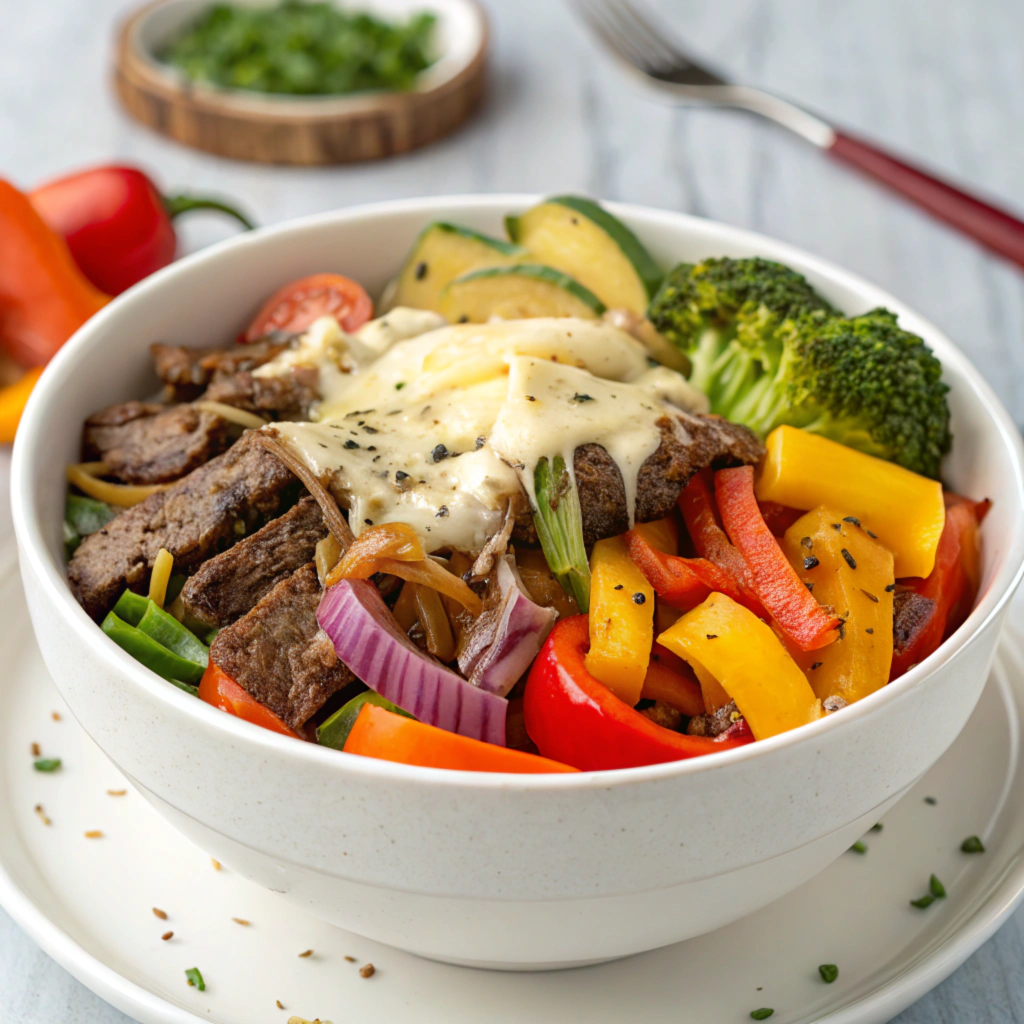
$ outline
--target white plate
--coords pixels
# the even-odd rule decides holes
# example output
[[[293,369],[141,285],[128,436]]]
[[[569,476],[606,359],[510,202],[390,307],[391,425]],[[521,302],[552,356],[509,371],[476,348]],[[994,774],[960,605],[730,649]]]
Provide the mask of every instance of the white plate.
[[[1024,896],[1024,817],[1013,812],[1024,800],[1024,767],[1017,762],[1020,710],[1024,705],[1024,657],[1020,635],[1010,632],[977,711],[954,746],[885,819],[883,831],[866,835],[867,855],[849,854],[794,893],[743,921],[689,942],[601,966],[541,974],[493,973],[433,963],[334,929],[212,863],[151,810],[71,718],[48,678],[33,638],[18,582],[9,560],[0,570],[0,646],[5,658],[0,680],[0,903],[43,949],[92,990],[144,1024],[284,1022],[291,1013],[352,1024],[400,1021],[461,1024],[586,1020],[592,1024],[630,1020],[692,1024],[745,1021],[756,1007],[774,1007],[773,1024],[827,1020],[832,1024],[885,1022],[951,973],[1000,926]],[[945,883],[949,896],[922,912],[907,901],[926,892],[932,871]],[[32,742],[65,765],[52,775],[33,771]],[[985,855],[961,854],[960,841],[976,832],[986,841]],[[199,966],[208,985],[204,993],[187,986],[184,970]],[[821,962],[839,965],[839,981],[825,986],[816,972]],[[360,978],[359,964],[374,963],[374,977]],[[53,823],[47,827],[33,809],[38,803]],[[154,905],[168,912],[166,923],[152,915]],[[104,838],[87,840],[83,833],[96,828]],[[129,788],[122,798],[105,791]]]

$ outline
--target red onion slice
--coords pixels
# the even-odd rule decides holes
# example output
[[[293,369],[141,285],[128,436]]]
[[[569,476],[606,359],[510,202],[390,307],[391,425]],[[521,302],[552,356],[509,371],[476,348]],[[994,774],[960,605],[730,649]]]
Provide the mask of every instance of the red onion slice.
[[[505,724],[507,701],[470,683],[419,650],[402,631],[375,586],[366,580],[346,578],[326,590],[319,605],[317,616],[319,624],[331,639],[338,657],[367,686],[424,722],[452,732],[501,746],[505,746]]]
[[[533,662],[557,618],[556,610],[538,605],[528,597],[510,556],[498,558],[490,583],[484,611],[470,627],[470,634],[464,641],[464,649],[460,656],[460,668],[469,675],[470,682],[481,689],[504,697]]]

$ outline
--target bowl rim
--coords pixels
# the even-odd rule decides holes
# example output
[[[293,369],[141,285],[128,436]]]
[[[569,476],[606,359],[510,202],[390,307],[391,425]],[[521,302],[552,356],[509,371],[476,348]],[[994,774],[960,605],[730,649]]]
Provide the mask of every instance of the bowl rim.
[[[1001,567],[963,625],[937,651],[892,683],[836,714],[773,737],[712,755],[651,765],[589,772],[527,775],[446,770],[394,763],[294,741],[238,719],[188,695],[144,667],[111,641],[73,598],[63,566],[50,556],[39,519],[33,513],[37,495],[32,483],[34,456],[45,442],[46,410],[56,401],[82,353],[127,308],[141,305],[168,280],[196,266],[213,266],[225,252],[301,235],[312,229],[421,214],[425,221],[439,210],[488,213],[527,208],[544,197],[535,193],[442,195],[383,201],[298,218],[233,237],[172,263],[119,296],[79,329],[46,367],[29,400],[15,441],[11,477],[13,520],[24,572],[32,574],[73,635],[172,714],[184,714],[196,728],[218,731],[266,756],[284,757],[314,769],[373,776],[398,784],[526,792],[616,788],[727,769],[752,759],[771,756],[799,744],[812,743],[832,732],[849,728],[927,682],[929,677],[977,639],[1007,604],[1024,575],[1024,441],[1004,406],[964,354],[934,325],[881,288],[827,260],[764,235],[705,218],[633,204],[602,202],[642,236],[644,224],[661,223],[686,234],[712,234],[725,247],[765,247],[772,257],[861,296],[868,307],[884,305],[911,319],[975,403],[982,407],[1010,459],[1017,505]]]

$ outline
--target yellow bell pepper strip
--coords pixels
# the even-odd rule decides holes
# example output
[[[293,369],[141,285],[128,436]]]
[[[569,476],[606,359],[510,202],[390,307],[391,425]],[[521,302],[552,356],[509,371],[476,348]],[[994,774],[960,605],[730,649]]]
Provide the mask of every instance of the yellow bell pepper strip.
[[[28,371],[16,382],[0,389],[0,444],[13,444],[16,431],[26,404],[31,393],[42,372],[42,368],[38,367]]]
[[[815,650],[837,640],[839,621],[835,614],[825,610],[803,584],[786,558],[763,518],[754,495],[752,466],[717,471],[715,478],[715,493],[724,527],[731,541],[739,550],[750,569],[750,583],[761,603],[784,632],[803,650]]]
[[[941,484],[887,461],[876,458],[820,436],[789,426],[780,426],[766,440],[767,453],[756,486],[758,500],[772,501],[807,511],[822,505],[849,510],[894,553],[896,577],[927,577],[932,570],[946,515]]]
[[[788,529],[782,541],[783,551],[805,584],[813,585],[813,593],[819,602],[835,609],[843,620],[840,639],[825,648],[811,652],[807,675],[815,694],[822,700],[837,695],[852,704],[888,683],[893,653],[893,594],[895,582],[892,553],[869,535],[854,516],[844,516],[841,510],[822,506],[806,514]]]
[[[821,705],[804,675],[767,624],[741,605],[722,594],[713,594],[701,605],[686,614],[669,630],[658,638],[659,642],[688,661],[700,677],[702,671],[714,677],[734,701],[758,740],[773,736],[816,720],[821,716]]]
[[[599,541],[594,545],[590,565],[591,580],[589,625],[590,647],[585,659],[585,668],[625,703],[632,706],[640,699],[653,642],[654,590],[631,557],[622,536]]]

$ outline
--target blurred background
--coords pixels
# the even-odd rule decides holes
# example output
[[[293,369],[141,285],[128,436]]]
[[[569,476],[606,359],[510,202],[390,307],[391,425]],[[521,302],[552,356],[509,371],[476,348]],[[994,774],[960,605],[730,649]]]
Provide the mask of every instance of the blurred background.
[[[1024,280],[1020,271],[776,127],[739,113],[663,106],[634,89],[560,0],[483,0],[492,31],[488,96],[478,114],[456,133],[427,148],[382,161],[335,167],[301,168],[240,163],[182,147],[127,118],[109,84],[115,28],[134,0],[0,0],[4,29],[0,44],[0,175],[24,189],[85,166],[115,162],[140,165],[169,193],[185,189],[232,198],[260,224],[377,200],[445,193],[574,191],[695,214],[766,233],[842,264],[887,289],[940,326],[978,364],[1019,424],[1024,422]],[[692,49],[736,78],[781,93],[986,195],[1018,214],[1024,207],[1024,135],[1018,130],[1024,110],[1024,5],[1018,0],[859,0],[853,5],[820,0],[659,0],[658,10]],[[962,969],[899,1019],[900,1024],[1024,1021],[1024,918],[1020,913]],[[53,965],[0,910],[0,1020],[106,1024],[127,1021]],[[196,213],[179,224],[182,253],[234,234],[230,220]],[[6,498],[0,502],[0,538],[10,529]],[[0,480],[5,488],[8,448],[0,456]]]

